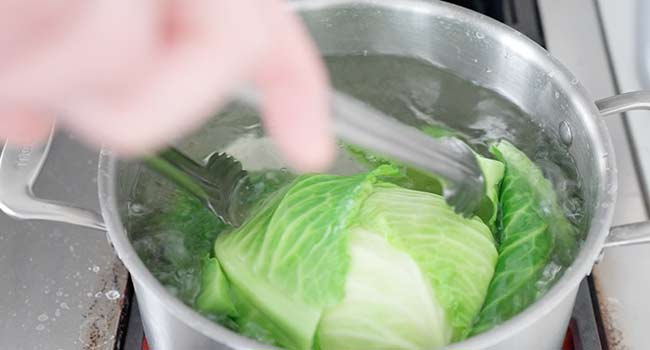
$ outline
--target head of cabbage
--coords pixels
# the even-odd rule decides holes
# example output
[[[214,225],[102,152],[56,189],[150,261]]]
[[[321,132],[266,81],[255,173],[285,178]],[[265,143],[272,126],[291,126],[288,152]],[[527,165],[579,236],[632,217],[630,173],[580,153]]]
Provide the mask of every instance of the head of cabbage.
[[[237,331],[270,344],[296,350],[395,349],[433,349],[468,336],[483,304],[495,270],[498,254],[491,229],[478,217],[465,218],[456,214],[438,194],[399,187],[389,180],[399,172],[393,165],[383,165],[367,173],[349,176],[325,175],[303,175],[259,204],[243,226],[222,234],[215,240],[213,255],[205,260],[201,290],[195,306],[204,313],[226,316]]]

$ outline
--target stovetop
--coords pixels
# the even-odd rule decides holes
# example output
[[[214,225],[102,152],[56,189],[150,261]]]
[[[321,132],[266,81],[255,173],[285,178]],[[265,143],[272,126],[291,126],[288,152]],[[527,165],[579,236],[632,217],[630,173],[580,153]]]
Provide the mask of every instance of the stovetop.
[[[4,276],[0,288],[0,349],[76,349],[134,350],[147,349],[139,314],[126,271],[115,256],[102,233],[67,225],[38,222],[19,222],[0,214],[0,275]],[[618,40],[635,35],[630,24],[624,21],[634,14],[636,0],[609,1],[605,0],[456,0],[451,2],[474,9],[512,26],[547,48],[575,74],[593,97],[600,98],[615,94],[621,88],[628,90],[640,88],[629,78],[635,75],[625,68],[637,64],[629,56],[621,53],[631,51],[629,40]],[[650,266],[650,247],[633,247],[607,252],[605,259],[597,266],[593,275],[582,282],[563,350],[650,349],[650,343],[645,329],[650,322],[650,307],[645,296],[650,295],[650,277],[638,276],[636,266]],[[648,219],[647,198],[643,189],[650,177],[650,159],[636,159],[646,150],[650,150],[650,138],[644,137],[641,131],[650,129],[650,124],[638,113],[629,121],[622,117],[610,117],[607,122],[616,152],[619,174],[621,178],[614,223],[621,224]],[[97,152],[86,149],[69,136],[62,134],[55,139],[50,155],[35,190],[43,197],[65,200],[87,207],[97,207],[95,175]]]
[[[650,338],[648,332],[650,321],[650,273],[650,245],[640,245],[606,252],[604,260],[594,269],[595,281],[600,298],[604,316],[604,324],[611,350],[636,349],[650,349]],[[650,26],[647,22],[650,18],[650,0],[597,0],[596,4],[600,15],[604,42],[609,54],[613,82],[617,93],[650,88],[650,57],[642,54],[643,46],[650,47]],[[647,199],[650,182],[650,113],[646,111],[627,112],[624,118],[629,141],[635,154],[638,175]],[[647,220],[647,217],[633,217],[619,223]],[[641,30],[645,33],[645,37],[640,37]],[[633,192],[626,195],[634,196]]]
[[[491,17],[512,27],[535,41],[541,45],[544,45],[544,35],[537,5],[537,0],[446,0],[448,2],[471,9]]]

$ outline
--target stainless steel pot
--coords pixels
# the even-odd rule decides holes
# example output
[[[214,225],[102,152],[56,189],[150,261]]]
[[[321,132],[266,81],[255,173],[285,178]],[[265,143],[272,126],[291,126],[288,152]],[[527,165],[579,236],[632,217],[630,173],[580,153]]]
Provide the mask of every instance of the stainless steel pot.
[[[650,109],[650,92],[639,92],[612,97],[594,103],[574,77],[546,51],[519,33],[482,15],[442,2],[398,0],[314,0],[297,1],[292,4],[303,17],[321,51],[326,55],[382,54],[414,57],[448,69],[462,77],[499,92],[519,106],[548,130],[558,130],[561,126],[563,137],[573,139],[569,150],[576,162],[584,183],[586,210],[590,223],[587,237],[576,260],[554,287],[542,298],[516,317],[485,333],[448,347],[452,349],[558,349],[565,333],[579,283],[590,271],[605,247],[650,241],[650,222],[610,228],[616,192],[616,170],[613,150],[601,116],[633,109]],[[31,189],[47,154],[49,144],[30,147],[5,146],[0,161],[0,208],[8,214],[19,218],[62,221],[108,231],[109,240],[132,275],[148,338],[153,349],[258,349],[271,348],[239,335],[204,318],[167,292],[140,260],[130,242],[122,220],[123,211],[136,169],[135,165],[119,161],[108,149],[101,152],[98,179],[102,217],[84,209],[35,198]]]

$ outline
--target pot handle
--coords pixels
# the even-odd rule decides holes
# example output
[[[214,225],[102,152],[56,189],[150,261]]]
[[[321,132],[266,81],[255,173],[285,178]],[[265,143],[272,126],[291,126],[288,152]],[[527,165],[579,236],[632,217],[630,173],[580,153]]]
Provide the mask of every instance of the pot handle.
[[[612,227],[603,247],[605,248],[609,248],[621,246],[650,243],[650,221],[641,222]]]
[[[20,219],[45,220],[63,222],[100,230],[106,230],[102,217],[96,212],[86,209],[73,206],[66,203],[38,198],[34,194],[32,188],[47,157],[54,134],[54,126],[46,142],[37,144],[18,146],[6,141],[0,155],[0,210],[12,217]]]
[[[640,90],[642,91],[629,92],[602,99],[594,102],[600,111],[601,115],[606,116],[620,113],[632,110],[650,110],[650,90]],[[650,221],[641,222],[612,227],[603,247],[608,248],[631,245],[650,243]]]
[[[602,99],[595,102],[595,103],[601,114],[601,115],[606,116],[620,113],[632,110],[650,110],[650,90],[640,90],[642,91],[637,91],[625,93]]]

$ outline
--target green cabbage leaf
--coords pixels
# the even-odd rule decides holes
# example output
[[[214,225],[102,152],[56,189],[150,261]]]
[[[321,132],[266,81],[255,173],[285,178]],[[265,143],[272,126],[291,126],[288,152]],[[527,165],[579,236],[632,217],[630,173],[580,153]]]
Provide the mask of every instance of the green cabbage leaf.
[[[213,258],[207,259],[197,306],[202,312],[227,315],[239,333],[289,349],[351,350],[356,349],[435,349],[467,336],[484,300],[496,264],[497,252],[491,231],[478,217],[464,218],[456,214],[439,195],[402,188],[385,180],[400,173],[394,166],[383,165],[368,173],[349,176],[323,175],[303,175],[267,198],[241,227],[221,234],[215,241]]]
[[[543,175],[540,169],[522,152],[506,140],[491,147],[491,152],[505,164],[505,173],[499,199],[502,210],[502,227],[498,234],[499,246],[499,256],[494,277],[489,288],[487,298],[473,332],[480,333],[514,316],[531,304],[546,291],[560,274],[563,266],[569,264],[577,246],[576,231],[564,215],[559,205],[553,186]]]

